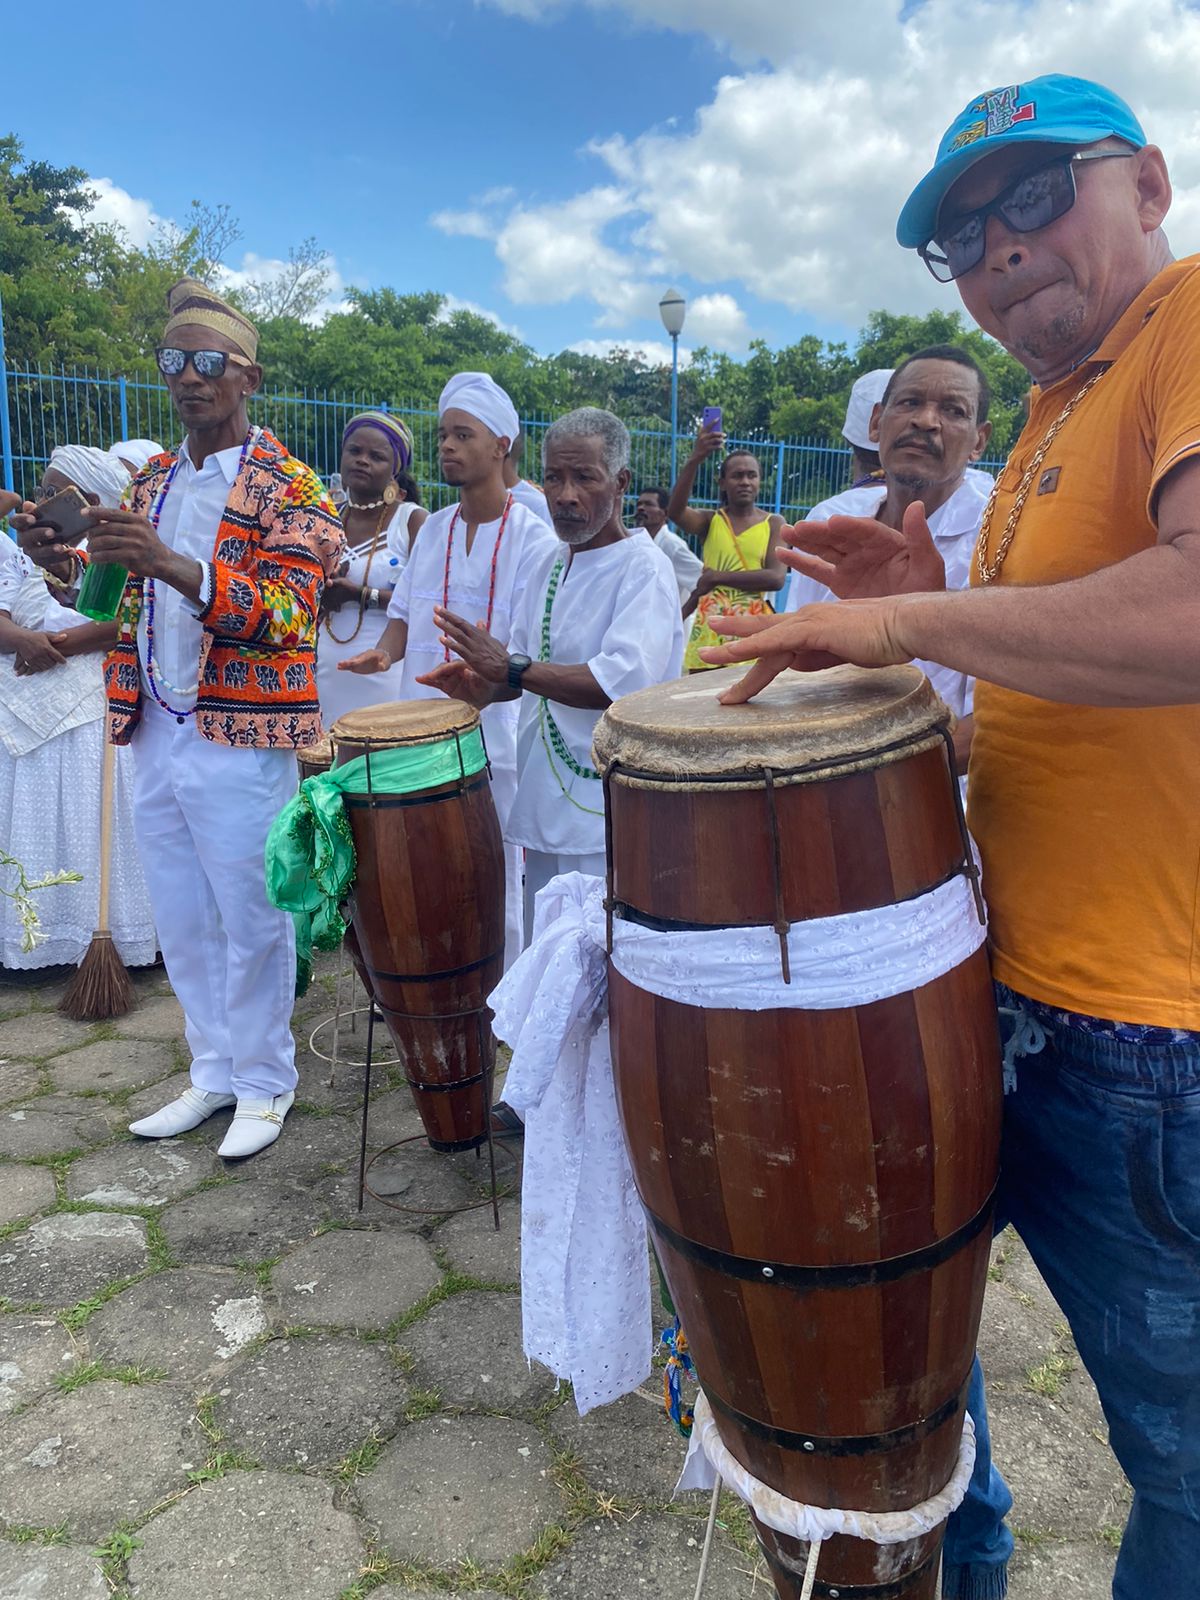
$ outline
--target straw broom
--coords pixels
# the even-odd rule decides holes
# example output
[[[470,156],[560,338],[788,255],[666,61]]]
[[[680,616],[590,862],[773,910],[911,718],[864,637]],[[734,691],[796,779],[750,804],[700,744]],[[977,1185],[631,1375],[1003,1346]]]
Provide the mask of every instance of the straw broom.
[[[103,759],[100,830],[101,840],[98,924],[84,958],[64,993],[58,1009],[73,1020],[91,1022],[106,1020],[127,1014],[136,1003],[133,985],[114,943],[108,926],[109,912],[115,769],[115,746],[105,739]]]

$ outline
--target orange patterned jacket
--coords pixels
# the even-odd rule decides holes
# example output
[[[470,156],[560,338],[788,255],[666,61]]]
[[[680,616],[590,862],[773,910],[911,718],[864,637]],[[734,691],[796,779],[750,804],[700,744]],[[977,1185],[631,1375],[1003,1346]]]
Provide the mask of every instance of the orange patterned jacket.
[[[199,615],[204,629],[200,653],[195,721],[200,736],[216,743],[294,749],[322,737],[315,671],[318,606],[325,582],[335,574],[344,554],[343,530],[334,507],[318,477],[265,429],[259,436],[230,491],[214,543],[212,597]],[[136,638],[143,599],[143,581],[134,578],[127,584],[118,615],[118,641],[105,662],[109,738],[116,744],[128,744],[142,716],[142,683]],[[172,451],[152,458],[131,485],[125,502],[132,510],[148,516],[176,458]]]

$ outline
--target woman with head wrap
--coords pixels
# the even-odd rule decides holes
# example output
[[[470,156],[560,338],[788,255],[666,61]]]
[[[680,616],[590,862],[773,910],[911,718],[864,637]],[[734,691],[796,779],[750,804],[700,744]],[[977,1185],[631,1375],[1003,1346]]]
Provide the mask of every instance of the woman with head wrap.
[[[156,441],[143,439],[130,439],[120,441],[110,447],[108,454],[125,466],[130,477],[136,476],[152,457],[163,453],[163,446]]]
[[[408,561],[413,540],[428,514],[420,505],[417,484],[410,474],[413,452],[412,434],[402,421],[388,413],[372,411],[353,416],[343,432],[340,472],[348,497],[340,512],[345,529],[349,560],[343,572],[327,584],[323,595],[317,673],[322,719],[327,729],[347,710],[400,697],[401,665],[373,681],[338,671],[338,662],[377,644],[387,622],[387,608],[397,582]]]
[[[96,922],[100,849],[100,800],[105,736],[102,659],[115,638],[115,626],[96,624],[63,606],[49,591],[41,571],[9,541],[0,539],[0,837],[31,878],[64,868],[82,873],[82,882],[54,888],[38,898],[42,938],[32,951],[23,950],[24,934],[14,903],[0,894],[0,966],[23,971],[79,963],[88,948]],[[158,944],[134,834],[131,751],[116,751],[109,918],[118,952],[127,965],[152,963]],[[36,495],[40,501],[73,484],[94,504],[117,507],[130,478],[123,465],[103,451],[69,444],[54,450]]]

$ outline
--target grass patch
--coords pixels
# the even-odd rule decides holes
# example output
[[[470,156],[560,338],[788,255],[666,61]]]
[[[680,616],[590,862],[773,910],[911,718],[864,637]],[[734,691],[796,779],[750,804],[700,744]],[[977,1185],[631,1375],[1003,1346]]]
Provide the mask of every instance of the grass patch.
[[[61,1393],[69,1394],[93,1382],[104,1380],[113,1380],[132,1386],[162,1381],[167,1377],[166,1370],[159,1368],[145,1367],[135,1364],[108,1366],[98,1360],[81,1364],[66,1372],[55,1375],[54,1385]]]
[[[1035,1393],[1049,1399],[1056,1399],[1061,1390],[1063,1379],[1075,1370],[1075,1363],[1067,1356],[1059,1351],[1048,1356],[1039,1364],[1027,1370],[1027,1386]]]
[[[101,1545],[94,1549],[93,1554],[102,1564],[103,1575],[112,1590],[117,1590],[123,1582],[128,1561],[134,1552],[142,1547],[143,1543],[128,1525],[122,1525]]]
[[[47,1526],[8,1524],[4,1530],[3,1538],[14,1544],[35,1544],[46,1547],[51,1547],[67,1543],[69,1539],[68,1523],[65,1519],[53,1525]]]
[[[1105,1524],[1099,1531],[1098,1539],[1110,1548],[1119,1549],[1123,1539],[1124,1530],[1119,1526],[1112,1524]]]
[[[415,1422],[437,1414],[442,1408],[442,1398],[438,1391],[417,1388],[411,1391],[404,1413],[407,1422]]]
[[[387,1441],[375,1429],[359,1446],[340,1461],[335,1469],[335,1474],[341,1482],[348,1484],[369,1474],[377,1464]]]
[[[271,1287],[271,1274],[274,1268],[282,1260],[282,1256],[277,1255],[257,1262],[246,1260],[240,1260],[235,1264],[238,1270],[254,1279],[258,1287],[268,1291]]]
[[[1052,1530],[1040,1530],[1027,1528],[1012,1524],[1012,1531],[1016,1539],[1024,1546],[1031,1549],[1039,1549],[1053,1542],[1056,1537]]]
[[[242,1452],[217,1450],[210,1455],[202,1468],[190,1470],[186,1475],[188,1482],[193,1485],[216,1481],[232,1471],[253,1471],[261,1469],[261,1463],[254,1458]]]
[[[148,1274],[140,1273],[113,1280],[94,1295],[77,1303],[59,1315],[59,1320],[64,1328],[73,1333],[82,1329],[93,1314],[116,1296]]]

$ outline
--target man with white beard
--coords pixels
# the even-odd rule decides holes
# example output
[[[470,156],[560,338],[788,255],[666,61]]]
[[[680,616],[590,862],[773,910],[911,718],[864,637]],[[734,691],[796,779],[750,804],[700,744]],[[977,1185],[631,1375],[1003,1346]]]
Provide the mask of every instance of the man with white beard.
[[[525,848],[525,941],[530,941],[535,894],[555,876],[568,870],[600,875],[605,871],[603,785],[590,764],[592,733],[602,712],[619,697],[680,674],[685,636],[672,564],[643,530],[626,531],[620,509],[630,481],[630,439],[625,425],[610,412],[588,407],[566,414],[548,429],[543,446],[544,486],[558,541],[549,552],[537,554],[505,645],[483,626],[440,607],[434,615],[457,659],[424,675],[420,682],[480,707],[520,698],[516,796],[504,830],[507,843]]]

